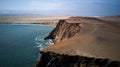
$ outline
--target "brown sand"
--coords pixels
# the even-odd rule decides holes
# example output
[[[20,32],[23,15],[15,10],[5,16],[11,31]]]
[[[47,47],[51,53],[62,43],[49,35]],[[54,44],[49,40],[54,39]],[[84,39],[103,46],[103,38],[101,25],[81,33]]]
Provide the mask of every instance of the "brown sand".
[[[89,57],[104,58],[107,58],[113,60],[120,61],[120,51],[119,53],[120,49],[120,27],[115,26],[117,27],[107,24],[101,24],[103,25],[96,26],[91,32],[83,33],[80,35],[78,36],[80,37],[75,37],[65,40],[62,41],[58,43],[47,48],[42,49],[41,51],[50,51],[61,54],[74,55],[84,56]]]

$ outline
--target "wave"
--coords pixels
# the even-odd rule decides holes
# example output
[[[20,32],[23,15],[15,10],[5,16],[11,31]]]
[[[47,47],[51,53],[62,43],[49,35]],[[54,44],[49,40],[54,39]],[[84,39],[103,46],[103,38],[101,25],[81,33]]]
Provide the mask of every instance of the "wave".
[[[47,34],[41,36],[37,36],[35,39],[36,47],[39,47],[41,49],[49,46],[54,44],[54,42],[50,39],[44,40],[44,36]]]

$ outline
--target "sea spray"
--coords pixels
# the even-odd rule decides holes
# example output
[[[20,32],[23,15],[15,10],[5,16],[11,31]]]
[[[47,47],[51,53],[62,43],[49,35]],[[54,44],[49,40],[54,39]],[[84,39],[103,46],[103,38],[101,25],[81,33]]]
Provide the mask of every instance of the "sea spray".
[[[48,39],[44,40],[44,36],[47,34],[41,36],[37,36],[35,39],[35,43],[36,41],[37,47],[39,47],[41,49],[49,46],[54,44],[54,42],[50,39]]]

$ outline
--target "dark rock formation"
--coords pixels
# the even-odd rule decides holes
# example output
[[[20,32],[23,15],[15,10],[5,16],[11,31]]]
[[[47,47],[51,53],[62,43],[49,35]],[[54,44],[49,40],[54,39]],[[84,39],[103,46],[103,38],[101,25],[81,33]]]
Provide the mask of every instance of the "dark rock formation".
[[[103,59],[90,57],[76,56],[62,55],[56,53],[48,52],[44,53],[46,52],[41,52],[41,56],[42,54],[40,62],[35,66],[38,67],[120,67],[120,62],[116,61],[111,61],[108,59]]]

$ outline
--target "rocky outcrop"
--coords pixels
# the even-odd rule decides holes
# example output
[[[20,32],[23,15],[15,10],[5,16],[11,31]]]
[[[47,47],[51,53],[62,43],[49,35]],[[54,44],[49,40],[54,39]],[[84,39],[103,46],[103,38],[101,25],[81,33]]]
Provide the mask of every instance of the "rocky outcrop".
[[[111,61],[108,59],[104,59],[91,57],[77,56],[62,55],[60,54],[50,52],[46,52],[45,54],[45,52],[41,52],[41,56],[42,54],[40,62],[35,66],[40,67],[120,67],[120,62],[116,61]]]
[[[96,27],[102,25],[100,24],[104,24],[99,22],[104,22],[101,20],[96,18],[90,17],[70,17],[69,19],[61,20],[59,21],[56,27],[45,39],[51,39],[55,42],[53,43],[58,43],[60,41],[68,39],[75,36],[78,36],[83,33],[83,34],[86,33],[84,34],[89,33],[95,30]]]
[[[76,35],[79,34],[81,26],[80,27],[80,23],[69,23],[64,20],[60,20],[55,29],[51,32],[49,36],[44,39],[51,39],[55,42],[53,43],[56,43],[62,40],[67,39]]]

